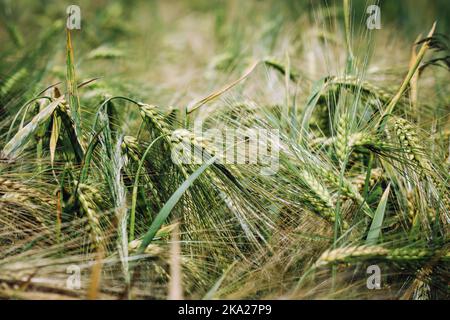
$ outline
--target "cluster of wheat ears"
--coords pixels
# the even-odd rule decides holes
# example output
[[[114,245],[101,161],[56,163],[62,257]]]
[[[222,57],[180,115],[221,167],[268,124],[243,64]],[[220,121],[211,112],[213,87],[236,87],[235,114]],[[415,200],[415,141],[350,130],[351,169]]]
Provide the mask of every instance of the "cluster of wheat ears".
[[[449,86],[448,69],[449,40],[437,32],[436,24],[411,44],[411,51],[401,47],[403,66],[380,64],[368,57],[388,55],[388,49],[371,37],[377,32],[364,29],[358,44],[350,1],[342,1],[333,21],[332,8],[316,9],[317,19],[309,22],[302,18],[286,23],[273,18],[266,29],[250,34],[227,27],[222,10],[216,14],[217,43],[227,39],[227,51],[205,67],[194,53],[199,40],[192,35],[191,52],[184,47],[176,74],[168,65],[178,63],[170,56],[155,62],[150,73],[166,74],[148,88],[145,73],[108,82],[108,73],[99,74],[103,64],[145,58],[135,51],[130,56],[115,48],[101,46],[92,51],[88,31],[66,31],[63,23],[56,21],[40,35],[37,45],[25,46],[13,20],[4,18],[10,46],[0,54],[0,297],[26,299],[106,299],[227,298],[246,299],[363,298],[430,299],[448,298],[450,201],[449,186]],[[279,170],[273,175],[261,175],[260,164],[224,164],[218,161],[213,146],[203,138],[194,136],[192,125],[199,118],[206,128],[245,130],[251,128],[280,130]],[[182,143],[208,154],[203,164],[179,164],[172,161],[171,150]],[[380,290],[368,290],[366,268],[376,264],[382,272]],[[191,77],[202,78],[201,66],[208,81],[191,82],[195,97],[183,93],[182,70]],[[135,33],[103,17],[97,22],[119,34],[108,34],[112,38]],[[209,23],[195,17],[181,23],[182,29],[208,29]],[[329,73],[322,73],[319,57],[326,54]],[[66,39],[64,59],[58,48],[63,30]],[[115,18],[120,7],[113,6],[106,12]],[[258,44],[251,50],[244,46],[247,38]],[[302,37],[293,28],[303,24]],[[82,65],[95,62],[89,73]],[[155,41],[164,28],[155,31]],[[77,44],[83,47],[77,55]]]

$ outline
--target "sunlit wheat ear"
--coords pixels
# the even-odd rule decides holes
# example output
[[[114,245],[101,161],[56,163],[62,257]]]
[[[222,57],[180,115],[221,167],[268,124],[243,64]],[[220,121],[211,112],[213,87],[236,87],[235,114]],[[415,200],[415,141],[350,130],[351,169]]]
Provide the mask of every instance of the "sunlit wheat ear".
[[[220,198],[226,206],[235,216],[247,237],[250,242],[260,248],[260,240],[264,238],[260,232],[258,225],[270,226],[272,221],[260,213],[256,214],[250,204],[244,202],[247,195],[242,193],[243,190],[238,187],[239,191],[236,193],[235,179],[230,171],[220,164],[221,156],[215,146],[210,143],[206,137],[200,137],[185,129],[176,129],[171,136],[171,143],[175,145],[182,145],[189,148],[193,151],[192,162],[201,163],[214,156],[218,157],[216,164],[220,169],[218,169],[228,177],[222,177],[216,172],[209,173],[208,177],[211,181],[211,188],[217,192]]]
[[[91,240],[94,245],[94,248],[104,246],[104,237],[100,222],[100,216],[98,208],[95,199],[98,195],[98,191],[84,185],[80,185],[78,189],[78,199],[82,208],[88,219],[89,231]]]
[[[20,193],[22,196],[27,197],[31,195],[32,194],[32,190],[26,186],[17,182],[15,182],[12,180],[6,178],[0,177],[0,193],[2,194],[10,192]]]
[[[33,188],[25,184],[6,178],[0,176],[0,199],[7,200],[14,202],[18,202],[30,205],[31,207],[39,205],[44,204],[49,208],[56,208],[56,201],[54,196],[43,193],[39,189]],[[36,213],[35,218],[43,225],[47,225],[40,213]]]
[[[431,277],[433,272],[432,267],[427,266],[422,268],[416,273],[416,277],[413,282],[412,286],[413,292],[413,297],[411,297],[415,300],[428,300],[431,298],[430,295],[431,291],[430,284],[432,277]]]
[[[121,146],[124,153],[127,158],[126,166],[130,175],[135,175],[135,172],[129,171],[135,168],[128,165],[132,164],[137,165],[141,160],[143,155],[143,151],[138,141],[135,137],[131,136],[124,136],[124,138]],[[158,189],[156,185],[152,181],[150,177],[144,172],[144,180],[142,184],[144,189],[150,191],[153,197],[151,200],[155,203],[158,208],[162,208],[162,203]]]
[[[315,264],[316,267],[334,263],[349,263],[362,260],[375,259],[379,259],[397,262],[418,262],[425,261],[430,258],[435,256],[442,261],[446,261],[450,260],[450,252],[445,249],[417,248],[407,248],[389,249],[379,246],[356,246],[354,247],[346,247],[328,250],[323,253]]]
[[[177,129],[172,132],[171,137],[171,141],[174,145],[178,145],[182,144],[187,147],[193,154],[192,161],[196,163],[200,163],[209,157],[215,156],[217,152],[217,148],[208,141],[205,137],[201,137],[197,136],[192,132],[186,129]]]
[[[394,124],[395,131],[400,142],[400,143],[404,149],[405,155],[408,160],[414,160],[418,162],[421,166],[425,165],[424,169],[429,169],[428,163],[421,163],[421,157],[418,153],[419,147],[418,139],[416,135],[415,131],[408,121],[404,119],[400,118],[396,118]]]
[[[448,194],[448,188],[445,183],[445,182],[438,178],[430,160],[424,154],[425,150],[423,146],[422,146],[418,137],[416,129],[405,119],[396,117],[394,121],[394,126],[397,137],[398,138],[403,149],[404,155],[406,158],[418,167],[418,173],[423,177],[431,180],[440,194],[439,196],[444,206],[444,210],[450,210],[450,200]]]
[[[332,186],[334,190],[340,190],[342,196],[347,197],[355,201],[370,218],[373,214],[371,210],[358,189],[355,187],[354,183],[344,176],[341,180],[338,172],[333,172],[332,168],[327,168],[322,166],[318,166],[313,169],[324,179],[324,180]]]

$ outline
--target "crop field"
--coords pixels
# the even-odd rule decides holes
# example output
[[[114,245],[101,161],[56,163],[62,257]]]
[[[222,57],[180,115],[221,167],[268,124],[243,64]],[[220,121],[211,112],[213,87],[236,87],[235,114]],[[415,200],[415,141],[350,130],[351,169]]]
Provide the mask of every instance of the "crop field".
[[[307,0],[295,1],[207,1],[81,0],[76,3],[62,1],[0,0],[0,299],[173,299],[225,299],[248,300],[285,299],[356,299],[443,300],[450,299],[450,174],[450,4],[448,0],[424,1]]]

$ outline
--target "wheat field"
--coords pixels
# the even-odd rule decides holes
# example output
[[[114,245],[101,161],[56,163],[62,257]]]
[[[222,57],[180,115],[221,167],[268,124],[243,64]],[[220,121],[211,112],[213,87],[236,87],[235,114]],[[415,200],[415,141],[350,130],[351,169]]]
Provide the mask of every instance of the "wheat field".
[[[79,1],[81,28],[69,28],[67,4],[57,1],[0,1],[0,299],[389,299],[424,300],[449,298],[450,148],[450,24],[445,15],[450,8],[447,1],[286,1]],[[225,132],[232,132],[243,139],[226,145],[227,151],[242,145],[233,161],[224,161]],[[378,5],[381,13],[380,28],[368,28],[368,5]],[[272,133],[252,148],[250,132]],[[192,161],[177,161],[175,150],[193,151]]]

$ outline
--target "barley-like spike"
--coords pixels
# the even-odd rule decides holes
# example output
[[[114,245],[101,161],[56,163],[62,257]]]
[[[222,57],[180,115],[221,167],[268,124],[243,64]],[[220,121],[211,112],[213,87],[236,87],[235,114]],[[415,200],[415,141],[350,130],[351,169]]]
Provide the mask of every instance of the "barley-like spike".
[[[359,132],[357,133],[353,133],[348,135],[348,139],[347,143],[348,149],[353,148],[360,146],[377,146],[381,144],[377,141],[375,141],[373,137],[368,133]],[[334,136],[327,138],[319,138],[315,139],[311,142],[311,146],[316,148],[321,147],[333,145],[338,145],[338,136]],[[341,142],[342,144],[342,139]]]
[[[148,122],[151,126],[155,128],[163,134],[170,134],[170,130],[169,127],[164,118],[164,115],[159,112],[157,107],[153,105],[143,104],[144,103],[139,103],[140,111],[142,118]]]
[[[315,264],[316,268],[317,267],[333,263],[350,263],[356,261],[361,261],[361,259],[383,259],[398,262],[408,262],[423,261],[435,256],[444,261],[448,261],[450,258],[450,253],[447,249],[438,250],[440,249],[420,248],[403,248],[389,249],[379,246],[368,246],[365,245],[361,246],[356,246],[340,248],[325,251],[319,258]]]
[[[418,212],[416,203],[414,201],[414,194],[412,190],[411,190],[407,192],[406,200],[407,200],[408,219],[410,224],[413,226],[415,223],[416,217],[418,217]]]
[[[369,180],[369,187],[373,187],[376,183],[382,177],[383,173],[383,169],[379,168],[376,168],[371,170]],[[356,187],[354,188],[360,192],[362,192],[365,184],[366,174],[367,173],[364,173],[359,175],[352,179],[351,178],[351,183]]]
[[[304,195],[307,201],[311,203],[317,213],[321,216],[327,220],[331,222],[335,222],[334,202],[331,195],[328,191],[312,174],[305,170],[303,170],[301,175],[310,192]]]
[[[334,85],[350,87],[359,88],[363,91],[370,93],[376,96],[382,101],[387,102],[392,98],[392,94],[381,88],[367,81],[363,81],[359,79],[354,77],[350,77],[346,76],[347,77],[335,77],[331,79],[328,83],[330,85]]]
[[[4,97],[13,89],[16,84],[23,80],[26,81],[25,79],[28,74],[28,72],[26,68],[22,68],[5,80],[0,87],[0,96]]]
[[[126,156],[130,158],[136,162],[140,162],[140,156],[141,154],[137,139],[135,137],[129,136],[124,136],[122,144],[122,148],[126,155]]]
[[[195,148],[194,157],[200,157],[200,159],[195,159],[201,162],[206,155],[211,156],[215,156],[217,152],[216,148],[208,143],[208,141],[203,137],[198,137],[192,132],[186,129],[177,129],[172,132],[171,138],[171,142],[176,145],[183,143],[190,146],[191,144]]]
[[[405,119],[397,117],[394,122],[395,131],[398,138],[408,160],[413,161],[420,169],[420,174],[425,177],[429,177],[442,196],[442,201],[446,210],[450,210],[450,201],[447,188],[441,180],[437,179],[433,171],[430,161],[420,154],[418,151],[423,149],[420,145],[415,128]]]
[[[0,177],[0,195],[5,193],[12,194],[16,194],[17,197],[19,197],[25,201],[32,201],[34,197],[39,197],[39,199],[43,199],[47,204],[51,206],[55,206],[56,202],[54,198],[48,197],[41,193],[37,194],[38,190],[28,187],[29,186],[14,181],[6,178]]]
[[[430,293],[431,289],[429,283],[431,279],[431,275],[433,271],[432,267],[428,266],[421,268],[417,273],[416,278],[413,283],[413,290],[414,288],[413,296],[413,300],[429,300],[430,298]]]
[[[339,248],[325,251],[319,258],[315,264],[316,267],[318,267],[332,263],[345,263],[350,261],[354,259],[365,258],[379,257],[383,257],[387,256],[389,251],[383,247],[377,246],[359,246]]]
[[[131,136],[124,136],[122,147],[127,157],[127,161],[131,160],[137,163],[141,160],[142,154],[140,147],[136,138]],[[144,179],[145,179],[144,183],[145,189],[148,189],[152,193],[153,199],[157,207],[160,208],[162,207],[162,203],[160,198],[159,193],[156,187],[151,180],[149,176],[144,175]]]
[[[226,205],[235,215],[240,223],[243,230],[246,234],[248,238],[254,240],[254,244],[258,241],[253,230],[251,230],[251,226],[254,229],[254,224],[249,221],[247,217],[243,212],[245,211],[245,207],[240,204],[227,194],[227,188],[225,183],[220,179],[216,173],[211,172],[209,177],[213,182],[219,193],[219,195]],[[195,147],[194,157],[200,157],[200,159],[196,158],[196,160],[202,161],[203,157],[208,156],[208,157],[219,156],[217,161],[220,161],[220,155],[217,154],[217,149],[213,146],[209,144],[206,138],[196,136],[193,132],[185,129],[177,129],[172,133],[171,138],[172,143],[175,145],[182,143],[191,146],[191,145]],[[261,238],[261,234],[257,235]]]

